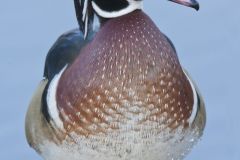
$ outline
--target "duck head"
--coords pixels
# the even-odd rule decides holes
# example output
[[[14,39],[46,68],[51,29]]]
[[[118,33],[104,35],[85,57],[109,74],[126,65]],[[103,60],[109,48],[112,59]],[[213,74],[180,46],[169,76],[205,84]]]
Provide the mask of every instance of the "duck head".
[[[77,18],[80,26],[81,31],[84,33],[85,37],[87,36],[89,28],[92,28],[92,25],[94,17],[94,13],[98,15],[101,18],[107,19],[110,18],[114,18],[122,16],[132,12],[138,9],[142,9],[142,6],[143,0],[74,0]],[[195,0],[168,0],[185,6],[191,7],[197,10],[199,10],[199,5],[197,1]]]

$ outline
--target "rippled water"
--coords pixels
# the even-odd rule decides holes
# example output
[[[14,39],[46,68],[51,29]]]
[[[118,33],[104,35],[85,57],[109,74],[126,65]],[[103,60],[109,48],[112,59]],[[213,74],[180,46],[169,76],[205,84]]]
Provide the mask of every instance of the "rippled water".
[[[163,1],[153,1],[145,2],[145,9],[160,28],[165,33],[171,38],[177,49],[179,57],[182,63],[196,81],[205,99],[208,117],[207,126],[202,140],[195,148],[188,157],[187,160],[193,159],[197,160],[208,159],[227,160],[240,160],[240,134],[239,107],[240,73],[239,69],[240,49],[240,13],[239,8],[240,2],[231,0],[227,1],[217,1],[200,0],[201,8],[199,12],[162,0]],[[34,1],[26,0],[24,1],[2,1],[0,7],[0,76],[0,95],[1,99],[0,112],[0,124],[1,128],[0,133],[0,155],[1,159],[15,160],[18,159],[40,160],[39,156],[32,150],[27,145],[24,134],[24,116],[31,96],[42,76],[44,60],[46,53],[57,37],[62,33],[72,28],[77,25],[75,20],[72,1]]]

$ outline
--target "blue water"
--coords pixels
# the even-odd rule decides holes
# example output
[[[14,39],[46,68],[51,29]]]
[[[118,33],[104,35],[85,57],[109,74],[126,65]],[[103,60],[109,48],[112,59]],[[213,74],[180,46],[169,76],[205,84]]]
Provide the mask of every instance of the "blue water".
[[[181,63],[186,67],[197,83],[203,95],[206,105],[208,119],[206,129],[202,141],[198,144],[187,158],[187,160],[240,160],[240,122],[239,118],[240,108],[239,102],[240,96],[240,13],[239,7],[240,1],[232,0],[222,0],[216,1],[200,0],[201,8],[199,12],[162,0],[145,1],[145,9],[162,31],[170,37],[176,46]],[[23,1],[2,1],[0,5],[0,103],[0,160],[14,160],[18,159],[39,160],[41,159],[33,150],[29,148],[26,142],[24,134],[24,119],[28,104],[35,89],[42,76],[45,56],[49,48],[60,34],[68,30],[77,26],[74,13],[72,1],[62,1],[56,0],[46,1],[38,1],[27,0]]]

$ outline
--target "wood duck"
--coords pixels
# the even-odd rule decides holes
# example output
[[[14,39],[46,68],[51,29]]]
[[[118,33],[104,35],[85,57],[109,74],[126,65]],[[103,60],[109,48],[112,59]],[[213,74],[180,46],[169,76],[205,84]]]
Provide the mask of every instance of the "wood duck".
[[[44,78],[40,83],[32,99],[26,117],[26,136],[29,144],[46,160],[169,160],[182,160],[202,135],[205,126],[206,118],[204,103],[195,84],[187,72],[182,67],[179,61],[173,44],[158,28],[154,23],[142,10],[142,0],[74,0],[76,13],[80,28],[71,31],[61,36],[49,51],[46,60],[44,74]],[[169,0],[177,3],[194,8],[198,11],[200,5],[194,0]],[[93,26],[94,14],[98,17],[101,24],[100,28],[94,31]]]

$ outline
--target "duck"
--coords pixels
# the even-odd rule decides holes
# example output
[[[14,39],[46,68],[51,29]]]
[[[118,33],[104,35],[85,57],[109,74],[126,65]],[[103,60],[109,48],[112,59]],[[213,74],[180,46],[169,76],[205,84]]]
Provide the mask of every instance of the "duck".
[[[178,58],[176,50],[170,39],[164,34],[159,29],[147,14],[142,10],[143,0],[74,0],[75,7],[79,28],[70,31],[61,35],[48,52],[45,63],[44,76],[33,96],[26,115],[25,128],[26,137],[29,145],[45,160],[91,160],[183,160],[194,146],[202,137],[206,122],[206,114],[204,102],[197,86],[189,74],[182,66]],[[200,5],[194,0],[169,0],[198,10]],[[96,17],[100,21],[100,27],[94,30],[93,22]]]

